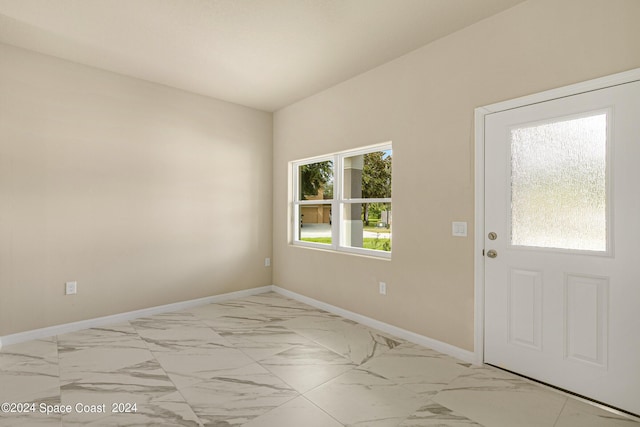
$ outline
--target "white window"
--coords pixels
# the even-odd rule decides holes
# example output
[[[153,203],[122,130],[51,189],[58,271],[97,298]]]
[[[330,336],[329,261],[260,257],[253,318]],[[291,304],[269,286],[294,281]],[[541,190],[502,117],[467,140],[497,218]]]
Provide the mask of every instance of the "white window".
[[[392,148],[390,143],[293,162],[293,244],[298,245],[384,257],[389,258],[391,254],[392,231],[391,188]]]

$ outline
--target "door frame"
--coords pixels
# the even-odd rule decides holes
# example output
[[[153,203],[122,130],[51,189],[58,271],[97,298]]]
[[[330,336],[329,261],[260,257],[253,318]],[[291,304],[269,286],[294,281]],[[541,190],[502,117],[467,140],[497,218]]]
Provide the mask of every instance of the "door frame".
[[[571,85],[480,107],[475,109],[475,152],[474,157],[475,177],[474,264],[474,364],[484,364],[485,301],[484,297],[485,291],[484,247],[485,237],[485,180],[485,116],[491,114],[517,108],[614,86],[636,81],[640,81],[640,67],[631,70]]]

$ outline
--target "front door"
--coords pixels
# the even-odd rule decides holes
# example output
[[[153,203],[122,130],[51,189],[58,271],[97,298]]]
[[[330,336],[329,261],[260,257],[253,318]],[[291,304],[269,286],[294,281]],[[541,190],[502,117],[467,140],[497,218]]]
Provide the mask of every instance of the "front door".
[[[640,81],[485,115],[485,362],[538,380],[636,414],[640,414]]]

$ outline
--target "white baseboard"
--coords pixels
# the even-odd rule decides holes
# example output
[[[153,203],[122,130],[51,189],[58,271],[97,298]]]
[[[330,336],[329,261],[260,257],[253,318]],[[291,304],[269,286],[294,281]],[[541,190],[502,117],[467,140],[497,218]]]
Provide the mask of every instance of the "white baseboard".
[[[163,305],[112,315],[53,326],[22,332],[4,336],[0,336],[0,349],[4,346],[15,344],[31,340],[44,338],[89,328],[98,327],[156,314],[182,310],[202,305],[227,301],[267,292],[272,291],[272,286],[260,287],[196,299]]]
[[[423,346],[451,356],[468,363],[477,364],[475,353],[410,331],[343,309],[302,295],[273,285],[272,290],[282,295],[312,306],[338,315],[403,339]]]
[[[317,308],[327,311],[406,340],[435,350],[469,363],[477,363],[474,353],[446,343],[364,316],[285,289],[278,286],[272,285],[201,298],[158,306],[112,315],[37,329],[4,336],[0,336],[0,347],[36,339],[47,338],[53,336],[85,329],[98,327],[162,313],[182,310],[206,304],[217,303],[272,291]]]

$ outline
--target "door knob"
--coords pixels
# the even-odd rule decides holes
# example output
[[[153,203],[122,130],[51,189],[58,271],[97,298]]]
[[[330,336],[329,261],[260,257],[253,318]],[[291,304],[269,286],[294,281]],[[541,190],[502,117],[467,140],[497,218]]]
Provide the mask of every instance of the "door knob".
[[[495,258],[497,257],[497,253],[496,251],[492,249],[487,252],[487,256],[490,258]]]

